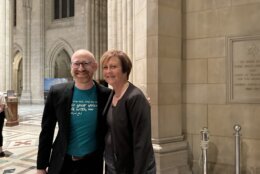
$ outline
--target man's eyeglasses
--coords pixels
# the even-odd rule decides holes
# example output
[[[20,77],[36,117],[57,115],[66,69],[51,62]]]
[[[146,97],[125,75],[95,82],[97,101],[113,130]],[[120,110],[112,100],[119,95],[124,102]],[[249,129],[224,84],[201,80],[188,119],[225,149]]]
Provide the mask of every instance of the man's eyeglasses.
[[[94,62],[90,61],[88,62],[71,62],[73,68],[79,68],[81,64],[83,67],[83,68],[87,68],[87,67]]]

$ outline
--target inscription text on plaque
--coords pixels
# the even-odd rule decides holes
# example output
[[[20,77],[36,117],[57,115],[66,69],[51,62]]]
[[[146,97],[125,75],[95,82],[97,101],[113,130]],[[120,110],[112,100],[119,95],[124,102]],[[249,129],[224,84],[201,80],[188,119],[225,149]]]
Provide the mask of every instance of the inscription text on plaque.
[[[242,103],[260,103],[260,36],[252,36],[248,37],[236,37],[228,38],[228,87],[229,95],[228,93],[229,102]]]

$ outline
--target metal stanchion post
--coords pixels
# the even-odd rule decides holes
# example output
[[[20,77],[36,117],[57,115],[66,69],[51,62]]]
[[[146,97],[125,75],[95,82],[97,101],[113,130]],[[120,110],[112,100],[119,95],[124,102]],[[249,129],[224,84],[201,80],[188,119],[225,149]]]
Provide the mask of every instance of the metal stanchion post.
[[[201,145],[202,153],[203,169],[203,174],[207,174],[207,153],[209,138],[209,133],[207,128],[205,127],[201,130],[200,134],[201,132]]]
[[[235,125],[234,126],[235,134],[234,132],[235,140],[235,174],[240,174],[240,139],[241,133],[240,135],[241,126],[237,124]]]

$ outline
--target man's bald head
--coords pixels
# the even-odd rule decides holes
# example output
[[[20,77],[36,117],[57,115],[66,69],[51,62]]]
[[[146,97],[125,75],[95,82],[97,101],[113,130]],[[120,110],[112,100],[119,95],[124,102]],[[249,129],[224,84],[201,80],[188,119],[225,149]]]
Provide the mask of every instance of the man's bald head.
[[[96,60],[94,56],[90,51],[84,49],[80,49],[78,50],[73,54],[71,58],[71,62],[73,62],[76,57],[84,57],[88,58],[88,59],[96,62]]]

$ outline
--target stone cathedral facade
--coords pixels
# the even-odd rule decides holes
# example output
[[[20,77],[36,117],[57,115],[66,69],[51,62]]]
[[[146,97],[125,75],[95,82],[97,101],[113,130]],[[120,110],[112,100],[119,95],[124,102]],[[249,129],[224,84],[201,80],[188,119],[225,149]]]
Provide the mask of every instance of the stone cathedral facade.
[[[229,174],[235,172],[235,146],[233,125],[238,124],[242,126],[241,149],[241,169],[244,173],[258,174],[260,170],[260,133],[260,43],[260,0],[0,0],[0,91],[14,90],[19,98],[19,102],[25,104],[44,104],[44,78],[70,78],[70,57],[76,49],[84,48],[92,51],[98,60],[105,50],[115,48],[123,50],[128,53],[133,63],[133,69],[129,80],[142,89],[145,94],[151,98],[152,118],[152,138],[156,157],[157,173],[162,174],[199,174],[202,170],[201,161],[200,132],[203,127],[207,127],[210,133],[210,140],[208,148],[208,172],[214,174]],[[95,80],[103,79],[100,71],[95,74]]]

